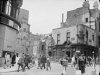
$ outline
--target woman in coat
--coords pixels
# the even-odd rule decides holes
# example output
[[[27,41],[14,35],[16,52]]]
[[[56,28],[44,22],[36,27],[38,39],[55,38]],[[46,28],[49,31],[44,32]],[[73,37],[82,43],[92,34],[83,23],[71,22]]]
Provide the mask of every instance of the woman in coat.
[[[85,73],[85,60],[82,54],[81,56],[79,56],[78,63],[79,71],[80,69],[82,74]]]

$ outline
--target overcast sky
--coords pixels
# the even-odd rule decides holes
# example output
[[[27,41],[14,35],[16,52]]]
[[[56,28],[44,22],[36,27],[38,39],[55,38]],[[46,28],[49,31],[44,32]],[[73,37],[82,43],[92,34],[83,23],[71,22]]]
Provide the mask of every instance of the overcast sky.
[[[22,8],[27,9],[25,10],[29,10],[29,24],[31,25],[30,30],[33,34],[39,33],[40,34],[46,34],[51,33],[52,29],[60,27],[61,19],[62,19],[61,16],[62,18],[62,13],[64,13],[64,22],[67,16],[67,11],[68,11],[81,7],[84,1],[85,0],[23,0],[23,4]],[[98,0],[89,0],[91,7],[93,6],[93,2]]]

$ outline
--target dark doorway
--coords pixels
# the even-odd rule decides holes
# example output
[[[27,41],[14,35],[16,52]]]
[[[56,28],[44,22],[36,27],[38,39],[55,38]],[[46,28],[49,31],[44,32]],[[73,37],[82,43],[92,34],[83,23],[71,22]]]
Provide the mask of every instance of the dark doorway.
[[[67,54],[69,58],[70,56],[70,51],[66,51],[66,56]]]

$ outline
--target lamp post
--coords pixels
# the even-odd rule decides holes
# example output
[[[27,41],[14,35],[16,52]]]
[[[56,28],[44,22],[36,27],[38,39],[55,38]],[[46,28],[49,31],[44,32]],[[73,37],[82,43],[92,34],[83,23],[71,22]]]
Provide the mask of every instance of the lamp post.
[[[93,66],[92,71],[92,75],[96,75],[95,63],[94,52],[93,50],[92,54],[93,52]]]
[[[95,60],[94,55],[94,51],[92,52],[93,54],[93,67],[95,70]]]

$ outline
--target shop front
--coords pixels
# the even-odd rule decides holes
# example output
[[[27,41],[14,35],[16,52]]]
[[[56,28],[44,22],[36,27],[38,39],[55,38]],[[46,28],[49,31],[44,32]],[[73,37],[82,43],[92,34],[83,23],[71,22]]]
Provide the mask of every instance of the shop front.
[[[85,54],[83,55],[87,57],[88,56],[94,57],[93,56],[96,58],[98,55],[98,48],[90,45],[80,44],[71,44],[69,45],[56,45],[49,48],[52,48],[51,51],[52,49],[51,53],[52,51],[52,56],[58,58],[60,58],[64,56],[68,55],[69,59],[70,58],[74,55]]]
[[[94,57],[93,56],[94,54],[95,59],[98,55],[98,48],[94,46],[83,44],[72,44],[71,47],[72,48],[74,53],[76,53],[78,50],[80,54],[85,54],[83,55],[87,57],[88,56]]]

